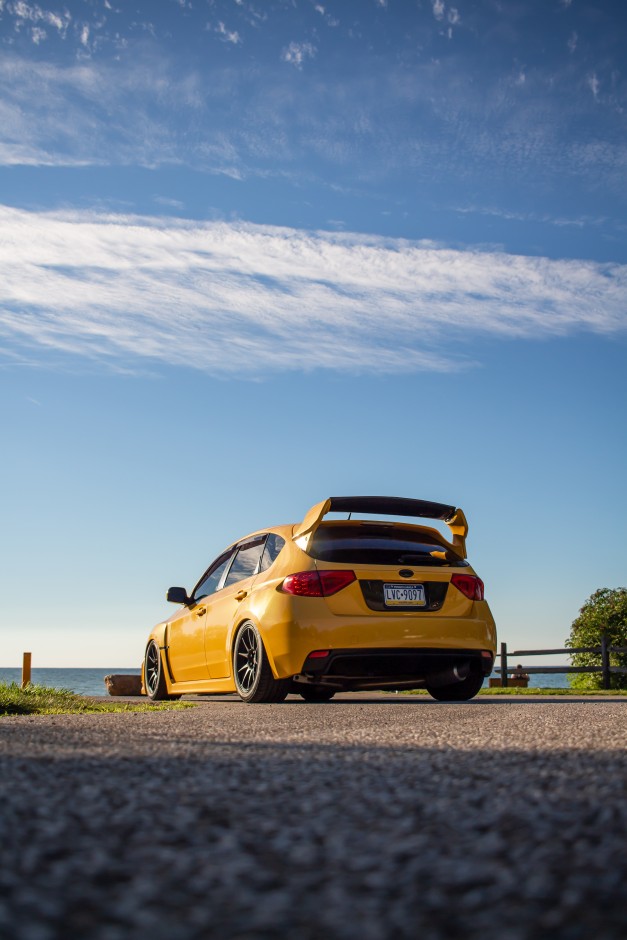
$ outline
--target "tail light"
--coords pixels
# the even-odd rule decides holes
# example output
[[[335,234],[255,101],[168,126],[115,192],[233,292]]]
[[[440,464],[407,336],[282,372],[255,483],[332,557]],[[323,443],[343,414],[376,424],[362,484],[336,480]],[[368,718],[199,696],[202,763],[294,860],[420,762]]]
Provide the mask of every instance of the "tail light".
[[[318,570],[295,573],[285,578],[280,588],[283,592],[298,596],[319,597],[333,595],[357,579],[353,570]]]
[[[484,600],[484,583],[478,576],[454,573],[451,578],[451,583],[467,597],[472,600]]]

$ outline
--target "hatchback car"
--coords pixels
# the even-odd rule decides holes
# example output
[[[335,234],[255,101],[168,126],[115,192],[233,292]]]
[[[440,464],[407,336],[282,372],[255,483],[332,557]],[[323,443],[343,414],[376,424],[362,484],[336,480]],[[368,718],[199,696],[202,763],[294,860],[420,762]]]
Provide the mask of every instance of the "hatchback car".
[[[280,702],[291,692],[313,702],[329,701],[337,691],[377,689],[395,690],[425,687],[438,700],[466,700],[474,697],[492,668],[496,647],[496,627],[484,595],[484,585],[466,560],[467,521],[461,508],[412,498],[362,497],[332,497],[311,508],[302,522],[258,531],[232,544],[211,564],[189,594],[183,587],[170,587],[166,598],[180,608],[152,631],[146,649],[143,670],[143,690],[153,701],[193,693],[237,693],[245,702]],[[450,539],[436,528],[413,520],[439,520],[448,526]],[[346,518],[324,519],[329,513],[344,514]]]

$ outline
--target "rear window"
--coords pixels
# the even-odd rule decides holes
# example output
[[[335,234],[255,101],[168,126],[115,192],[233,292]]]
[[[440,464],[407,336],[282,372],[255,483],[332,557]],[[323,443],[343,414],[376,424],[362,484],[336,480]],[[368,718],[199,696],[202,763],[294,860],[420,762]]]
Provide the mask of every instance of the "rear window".
[[[307,553],[320,561],[355,564],[442,566],[467,566],[467,562],[436,539],[423,532],[413,533],[405,529],[365,524],[358,526],[320,526],[315,533]]]
[[[261,538],[240,547],[230,568],[224,586],[228,586],[253,575],[257,567],[261,555],[264,548],[264,538]]]
[[[280,536],[271,532],[267,537],[264,551],[259,568],[260,572],[264,571],[272,565],[285,544],[285,540]]]

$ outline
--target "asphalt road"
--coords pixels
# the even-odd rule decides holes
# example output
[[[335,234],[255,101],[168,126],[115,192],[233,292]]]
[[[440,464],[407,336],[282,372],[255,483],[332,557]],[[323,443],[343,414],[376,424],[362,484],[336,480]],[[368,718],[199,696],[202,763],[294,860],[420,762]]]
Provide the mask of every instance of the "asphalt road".
[[[278,938],[368,940],[416,938],[550,938],[554,940],[623,940],[627,933],[627,701],[503,700],[441,705],[418,697],[347,696],[326,705],[308,705],[293,697],[281,705],[248,706],[235,700],[209,700],[190,710],[161,713],[0,719],[0,935],[14,940],[146,940]]]

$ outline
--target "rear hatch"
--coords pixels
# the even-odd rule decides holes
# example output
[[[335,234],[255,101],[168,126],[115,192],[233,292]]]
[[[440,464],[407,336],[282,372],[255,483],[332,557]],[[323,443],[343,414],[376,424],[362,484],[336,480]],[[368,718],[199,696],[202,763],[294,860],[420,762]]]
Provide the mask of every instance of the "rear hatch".
[[[372,611],[411,615],[445,612],[449,616],[459,616],[468,612],[472,600],[459,591],[449,591],[452,576],[468,570],[468,562],[455,553],[434,528],[403,524],[357,521],[329,522],[321,523],[311,537],[306,553],[315,559],[318,569],[346,568],[355,572],[356,581],[325,599],[331,610],[338,615],[353,615]]]

